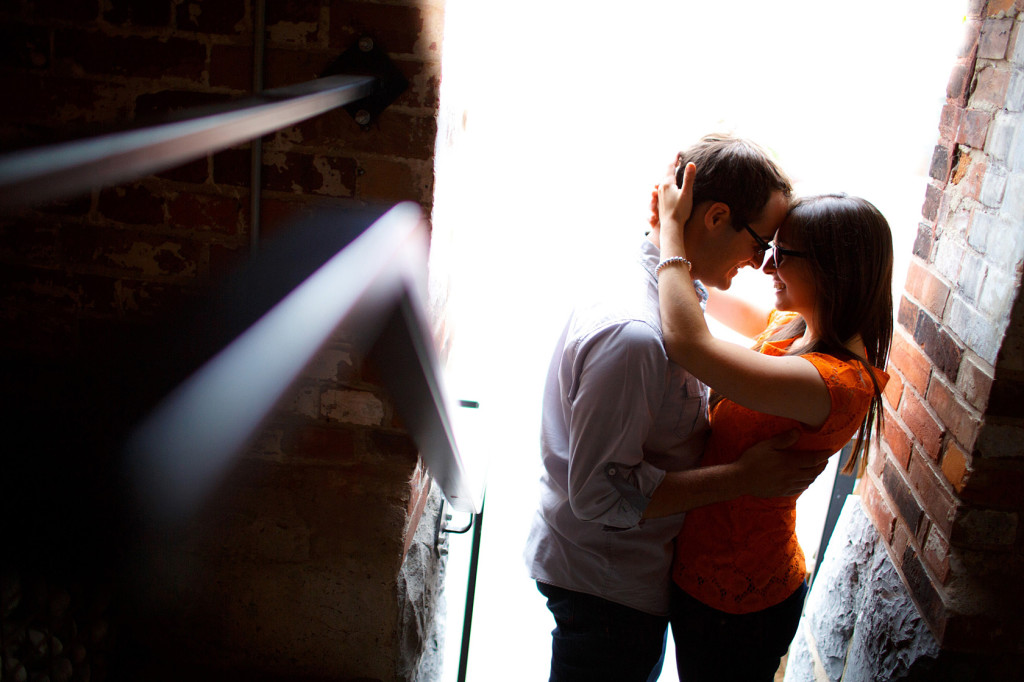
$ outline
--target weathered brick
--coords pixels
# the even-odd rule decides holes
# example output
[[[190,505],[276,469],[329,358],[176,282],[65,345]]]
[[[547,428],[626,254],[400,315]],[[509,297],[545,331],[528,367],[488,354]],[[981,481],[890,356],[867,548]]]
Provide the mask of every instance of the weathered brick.
[[[222,234],[233,235],[239,234],[248,207],[242,198],[194,193],[181,191],[177,193],[168,203],[169,220],[172,225],[186,229],[208,231]]]
[[[956,179],[963,197],[975,199],[979,199],[983,190],[986,189],[985,183],[989,181],[987,170],[991,167],[985,161],[977,160],[968,165],[962,175]]]
[[[985,412],[989,401],[993,382],[993,368],[972,353],[967,353],[963,358],[957,376],[957,388],[972,407],[981,412]],[[1008,403],[1007,408],[1015,409],[1016,405]]]
[[[992,67],[986,67],[977,74],[977,84],[971,100],[973,105],[992,106],[998,108],[1002,108],[1006,98],[1010,83],[1012,72],[1004,69],[996,69]]]
[[[315,380],[339,382],[343,383],[354,378],[356,370],[353,355],[350,349],[340,348],[328,348],[320,351],[308,367],[303,372],[304,377]]]
[[[439,99],[441,72],[439,62],[422,62],[409,60],[396,62],[395,65],[402,73],[410,85],[396,100],[394,104],[398,106],[425,108],[436,111],[439,106]]]
[[[166,89],[154,92],[142,94],[136,100],[135,110],[137,118],[158,118],[163,117],[167,114],[185,110],[219,104],[229,100],[230,98],[220,93],[201,92],[189,90]]]
[[[354,455],[356,451],[356,438],[354,430],[342,428],[332,428],[306,424],[287,432],[282,442],[282,449],[288,456],[314,460],[321,459],[335,462]]]
[[[1003,326],[992,325],[992,321],[979,314],[976,309],[963,298],[954,293],[951,299],[951,304],[946,318],[949,330],[958,336],[965,344],[969,348],[986,361],[994,364],[1002,339]]]
[[[942,107],[940,114],[939,129],[940,141],[947,142],[952,142],[955,138],[963,111],[963,107],[952,104],[947,104]]]
[[[925,561],[941,585],[945,585],[950,573],[950,563],[949,558],[950,548],[947,541],[933,524],[922,544],[922,554]]]
[[[384,406],[380,398],[373,394],[365,391],[339,390],[329,389],[322,392],[321,397],[321,411],[323,416],[329,420],[345,423],[369,426],[381,426],[384,422],[385,415]]]
[[[104,20],[115,25],[139,27],[164,27],[170,25],[171,13],[171,4],[169,0],[110,0],[105,6],[103,12]]]
[[[952,485],[953,489],[959,493],[962,489],[964,485],[967,472],[967,458],[964,452],[955,442],[947,441],[941,464],[941,469],[946,480]]]
[[[251,36],[252,30],[247,17],[245,0],[223,0],[213,3],[187,0],[176,6],[175,19],[176,27],[180,30],[214,34]]]
[[[243,148],[236,148],[224,150],[213,155],[213,180],[215,184],[248,187],[251,181],[252,151],[247,146]]]
[[[898,414],[913,434],[916,440],[931,459],[938,459],[944,429],[942,424],[932,412],[929,406],[921,400],[914,391],[905,391]]]
[[[889,359],[889,363],[902,373],[907,383],[914,387],[921,395],[927,391],[928,383],[931,372],[931,363],[911,338],[897,329],[893,336]]]
[[[883,429],[883,435],[890,448],[894,459],[905,468],[908,466],[913,443],[913,436],[896,412],[886,408]]]
[[[925,310],[940,318],[943,314],[950,291],[949,286],[935,275],[926,265],[916,259],[912,259],[908,265],[908,273],[906,283],[906,291],[918,301]]]
[[[417,43],[425,28],[423,10],[418,7],[387,5],[346,0],[330,0],[330,47],[345,49],[352,45],[363,35],[372,35],[379,48],[390,54],[414,54],[417,50]]]
[[[884,541],[891,542],[896,520],[895,515],[877,489],[873,478],[867,477],[862,480],[861,499],[865,510]]]
[[[108,219],[123,223],[157,225],[163,224],[165,219],[165,203],[163,197],[155,194],[147,187],[142,185],[123,185],[101,191],[97,207],[99,212]]]
[[[893,503],[900,516],[912,534],[916,532],[924,513],[920,505],[914,497],[909,485],[891,462],[886,464],[882,478],[882,484],[886,492]]]
[[[1020,638],[1019,626],[1013,626],[1019,618],[1016,613],[1004,618],[994,613],[961,613],[951,610],[946,616],[944,627],[943,646],[953,650],[983,652],[1015,651]],[[1019,668],[1013,657],[1002,657],[988,653],[982,655],[984,662],[977,669],[992,670],[990,679],[1010,680],[1018,674]],[[1010,594],[1017,586],[1008,580],[1008,588],[1003,594]]]
[[[1016,538],[1019,519],[1018,513],[962,507],[955,516],[949,542],[953,544],[974,547],[1006,548],[1012,546]]]
[[[952,145],[944,145],[940,144],[935,146],[933,153],[929,171],[929,175],[941,185],[939,186],[944,186],[949,176],[952,164]]]
[[[930,182],[926,188],[925,200],[922,209],[922,216],[928,221],[933,222],[936,220],[942,197],[942,189]]]
[[[908,479],[930,521],[935,524],[946,537],[950,537],[954,516],[959,504],[958,500],[946,486],[945,479],[936,469],[931,460],[916,453],[912,456],[908,473]]]
[[[1024,511],[1024,500],[1021,495],[1024,485],[1024,467],[1017,461],[986,458],[974,458],[972,467],[968,468],[963,479],[959,493],[964,502],[992,509],[1007,511]]]
[[[926,313],[922,312],[918,317],[914,335],[914,340],[934,363],[936,367],[952,380],[955,380],[963,350],[939,324],[937,320]]]
[[[996,165],[992,165],[985,168],[984,176],[981,184],[980,191],[974,195],[978,199],[985,205],[989,207],[998,208],[1002,202],[1007,182],[1007,171],[1000,166]]]
[[[916,330],[918,314],[923,314],[918,305],[911,301],[904,295],[900,300],[897,312],[897,322],[906,330],[912,334]]]
[[[419,452],[415,443],[409,435],[401,433],[391,433],[380,431],[372,431],[370,435],[368,444],[370,453],[388,456],[394,456],[396,460],[404,459],[405,463],[401,467],[415,466],[418,461]]]
[[[920,223],[916,235],[913,247],[913,254],[920,258],[926,262],[930,260],[932,247],[935,238],[934,231],[931,225],[924,223]]]
[[[249,255],[249,249],[238,245],[213,244],[209,246],[209,276],[212,281],[218,281],[223,279],[231,273],[236,271]]]
[[[1024,220],[1024,197],[1020,196],[1024,191],[1024,172],[1013,172],[1007,175],[1005,194],[999,210],[1000,217],[1012,223],[1018,224]],[[1013,269],[1007,266],[1008,270]],[[1015,253],[1020,254],[1019,250]]]
[[[908,545],[903,555],[901,566],[908,588],[926,620],[934,631],[942,632],[946,615],[946,608],[941,597],[913,547]]]
[[[979,457],[1004,459],[1019,461],[1024,459],[1024,427],[1015,422],[1005,423],[996,419],[989,419],[983,426],[976,442],[975,454]]]
[[[1006,52],[1014,21],[1013,18],[1001,18],[999,19],[988,19],[983,22],[978,49],[978,57],[984,59],[1003,60],[1006,56]],[[1007,0],[995,0],[997,4]],[[990,11],[993,3],[989,3]]]
[[[899,407],[900,400],[902,396],[903,388],[904,384],[903,379],[899,372],[892,371],[891,366],[887,371],[889,375],[889,380],[883,390],[883,396],[892,410]],[[890,354],[890,362],[893,360]]]
[[[967,237],[968,244],[981,254],[985,254],[987,250],[987,246],[991,232],[995,229],[999,229],[997,224],[999,219],[994,215],[983,209],[978,209],[973,212]]]
[[[161,172],[156,174],[157,177],[173,181],[186,183],[201,184],[205,183],[209,178],[209,157],[204,157],[194,161],[188,162]]]
[[[991,113],[975,109],[966,109],[961,117],[955,140],[958,144],[964,144],[978,150],[983,149],[989,126],[993,117]]]
[[[950,434],[968,451],[972,450],[981,424],[981,417],[971,407],[960,400],[946,380],[937,375],[932,378],[927,395],[927,400],[941,420]]]
[[[252,92],[254,63],[252,46],[242,45],[228,45],[219,43],[211,46],[210,51],[210,60],[208,72],[210,86],[220,88],[228,88],[243,93]]]
[[[293,152],[287,153],[266,150],[264,154],[263,175],[264,187],[269,190],[302,194],[308,193],[323,194],[334,196],[353,196],[356,174],[356,162],[350,158],[337,158]]]
[[[405,159],[432,160],[437,131],[436,120],[431,116],[418,116],[386,109],[378,119],[365,128],[358,125],[345,110],[335,110],[309,120],[296,126],[299,140],[315,140],[324,148],[339,146],[355,152]]]
[[[409,162],[395,161],[384,159],[363,159],[360,163],[360,173],[357,182],[358,196],[393,201],[409,200],[420,202],[430,198],[431,183],[420,181],[419,175]],[[426,173],[432,178],[430,168]]]
[[[201,82],[206,63],[206,47],[199,42],[180,38],[169,38],[165,40],[132,36],[110,36],[92,32],[69,30],[57,30],[54,36],[54,52],[58,60],[74,64],[88,73],[126,76],[157,79],[170,76]]]
[[[267,54],[264,81],[267,88],[283,87],[316,79],[322,75],[336,56],[325,51],[306,49],[286,49],[276,48],[268,50]]]
[[[1024,381],[1019,379],[1001,378],[994,381],[986,374],[982,380],[988,379],[990,391],[987,414],[992,416],[1013,417],[1020,417],[1022,413],[1022,406],[1024,406]]]
[[[58,17],[67,22],[72,22],[79,25],[95,24],[98,17],[98,4],[91,2],[77,2],[65,0],[36,0],[32,3],[36,16],[42,17]]]
[[[1016,287],[1016,275],[1008,273],[997,267],[978,267],[976,271],[984,274],[984,278],[980,285],[980,290],[977,301],[978,310],[983,315],[994,320],[1002,319],[1010,309],[1018,291]]]
[[[7,68],[28,69],[47,69],[50,65],[50,33],[47,28],[14,22],[5,22],[0,28],[0,40],[5,49],[0,56],[0,64]]]
[[[984,16],[989,18],[993,17],[997,17],[1002,14],[1005,14],[1014,8],[1015,4],[1015,0],[988,0],[981,5],[984,9]]]
[[[153,278],[191,279],[198,275],[200,257],[202,252],[199,244],[190,240],[175,239],[160,235],[124,230],[79,229],[65,236],[65,250],[70,261],[113,273],[122,273]]]
[[[286,3],[272,3],[267,6],[266,15],[266,25],[269,45],[277,45],[314,46],[318,44],[321,14],[319,0],[291,0]]]
[[[1020,114],[1003,111],[998,111],[990,128],[984,150],[993,162],[1004,164],[1008,162],[1011,145],[1016,131],[1020,126]],[[1010,88],[1021,87],[1021,94],[1024,95],[1024,79],[1018,77],[1016,71],[1011,81],[1014,85]]]
[[[953,66],[947,85],[946,92],[947,98],[955,105],[962,106],[966,105],[968,89],[973,75],[973,71],[970,64],[960,63]]]

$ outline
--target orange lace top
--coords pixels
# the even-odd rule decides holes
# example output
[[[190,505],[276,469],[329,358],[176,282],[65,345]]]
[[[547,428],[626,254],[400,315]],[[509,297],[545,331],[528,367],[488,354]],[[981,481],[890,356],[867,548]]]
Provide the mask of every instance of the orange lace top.
[[[677,539],[672,578],[680,588],[709,606],[733,614],[751,613],[775,605],[791,595],[805,578],[805,561],[795,533],[796,497],[764,499],[746,496],[688,511]],[[813,353],[800,356],[813,364],[825,381],[831,398],[831,412],[824,425],[814,430],[794,420],[755,412],[724,399],[711,411],[712,432],[701,461],[705,466],[735,461],[749,446],[797,426],[802,433],[793,449],[839,451],[856,433],[865,416],[875,391],[865,368],[824,354]],[[792,320],[795,314],[773,312],[763,336],[776,327]],[[781,356],[795,339],[763,345],[762,353]],[[879,388],[884,388],[889,375],[874,369]]]

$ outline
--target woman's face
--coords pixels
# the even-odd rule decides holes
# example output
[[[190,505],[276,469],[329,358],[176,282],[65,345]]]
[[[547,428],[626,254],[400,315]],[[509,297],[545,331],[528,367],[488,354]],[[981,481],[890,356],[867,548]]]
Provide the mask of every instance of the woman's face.
[[[816,299],[814,282],[809,264],[806,258],[798,255],[780,254],[778,249],[773,249],[769,254],[763,267],[763,272],[773,278],[775,290],[775,306],[778,310],[798,312],[807,320],[813,319],[813,313]],[[788,220],[781,227],[775,237],[775,244],[785,250],[802,252],[803,243],[795,234]]]

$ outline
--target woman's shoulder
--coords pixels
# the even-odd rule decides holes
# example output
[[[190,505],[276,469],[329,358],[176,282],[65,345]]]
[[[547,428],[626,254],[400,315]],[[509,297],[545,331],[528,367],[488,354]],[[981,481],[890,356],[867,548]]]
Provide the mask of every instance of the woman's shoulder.
[[[874,395],[876,391],[876,383],[878,392],[883,389],[889,378],[887,373],[855,358],[842,358],[827,353],[817,352],[811,352],[800,356],[812,363],[830,388],[843,388],[854,391]]]

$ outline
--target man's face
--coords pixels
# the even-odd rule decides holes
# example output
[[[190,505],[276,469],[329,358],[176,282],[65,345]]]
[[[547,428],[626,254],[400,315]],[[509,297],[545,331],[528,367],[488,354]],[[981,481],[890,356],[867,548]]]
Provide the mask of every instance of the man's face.
[[[771,241],[781,225],[789,210],[790,202],[781,191],[776,191],[772,195],[757,220],[749,224],[749,230],[738,224],[728,226],[713,237],[714,242],[706,267],[702,268],[701,279],[704,284],[723,290],[728,289],[731,285],[733,278],[742,267],[760,268],[764,254],[763,245]],[[751,231],[761,238],[760,244]]]

